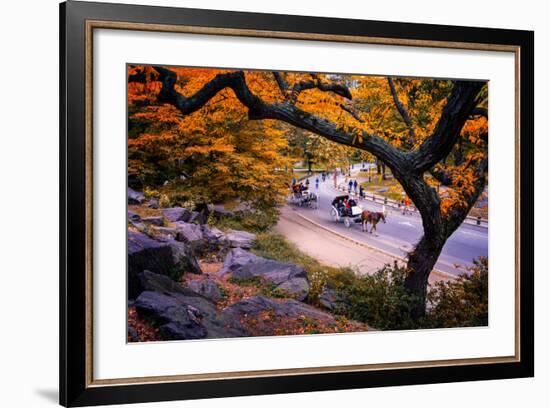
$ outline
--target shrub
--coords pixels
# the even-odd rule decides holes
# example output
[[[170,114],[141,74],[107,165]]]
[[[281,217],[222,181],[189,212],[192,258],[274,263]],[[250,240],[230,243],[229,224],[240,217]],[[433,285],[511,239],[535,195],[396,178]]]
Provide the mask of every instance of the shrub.
[[[411,318],[411,312],[418,301],[416,297],[408,293],[403,285],[406,275],[406,270],[395,263],[393,266],[387,265],[372,275],[357,276],[344,283],[336,283],[334,288],[347,306],[343,313],[349,318],[366,323],[373,327],[383,330],[412,329],[419,327],[419,323]]]
[[[169,198],[166,194],[162,194],[160,198],[159,203],[160,207],[165,208],[171,207],[171,203]]]
[[[425,325],[429,327],[463,327],[484,326],[488,326],[488,263],[487,258],[482,257],[474,261],[474,266],[470,268],[470,274],[463,274],[459,275],[456,281],[441,282],[437,282],[428,294],[428,310]]]
[[[427,311],[424,317],[416,320],[411,318],[411,312],[418,300],[415,296],[409,294],[405,288],[404,283],[407,271],[396,264],[392,266],[387,266],[370,276],[356,277],[335,283],[334,288],[346,306],[343,312],[348,318],[364,322],[377,329],[386,330],[484,326],[488,323],[488,266],[486,258],[480,258],[470,270],[471,274],[462,274],[454,281],[442,281],[435,283],[428,293],[427,298]]]
[[[143,191],[145,198],[149,199],[154,198],[159,199],[160,197],[160,193],[158,192],[159,191],[148,186],[145,186],[144,190]]]

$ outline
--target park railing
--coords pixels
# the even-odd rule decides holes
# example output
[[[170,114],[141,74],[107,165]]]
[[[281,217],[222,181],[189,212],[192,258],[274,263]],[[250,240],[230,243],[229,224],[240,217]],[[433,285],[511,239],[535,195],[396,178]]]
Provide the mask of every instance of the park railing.
[[[365,190],[363,191],[363,195],[361,196],[358,189],[357,191],[353,188],[350,190],[348,185],[342,184],[337,184],[337,189],[350,195],[354,197],[360,201],[369,201],[387,206],[401,211],[403,206],[401,202],[387,198]],[[469,224],[476,225],[484,227],[488,227],[488,219],[480,217],[467,216],[464,222]],[[417,212],[417,208],[413,205],[408,205],[408,211]]]

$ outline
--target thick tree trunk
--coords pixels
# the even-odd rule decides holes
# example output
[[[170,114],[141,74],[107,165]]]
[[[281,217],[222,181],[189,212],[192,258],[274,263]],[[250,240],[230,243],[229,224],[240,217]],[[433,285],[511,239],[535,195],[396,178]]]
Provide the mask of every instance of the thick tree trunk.
[[[407,266],[409,273],[405,280],[405,287],[409,293],[415,295],[418,299],[418,303],[412,312],[412,318],[419,318],[425,314],[426,299],[427,293],[428,280],[429,276],[432,271],[444,245],[445,241],[444,235],[442,233],[440,237],[424,235],[418,243],[413,251],[409,254],[409,258]]]

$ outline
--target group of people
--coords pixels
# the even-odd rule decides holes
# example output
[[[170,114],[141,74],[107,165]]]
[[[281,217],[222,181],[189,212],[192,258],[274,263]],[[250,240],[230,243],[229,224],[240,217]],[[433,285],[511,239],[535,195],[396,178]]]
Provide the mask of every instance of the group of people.
[[[357,180],[354,180],[350,179],[348,183],[348,193],[351,193],[352,189],[357,195],[357,189],[359,184],[358,184]]]
[[[306,179],[305,183],[299,182],[294,178],[292,180],[291,188],[294,194],[300,194],[305,191],[309,190],[309,179]]]
[[[352,191],[356,194],[358,194],[359,193],[360,198],[365,198],[365,191],[362,185],[358,183],[356,179],[354,180],[350,179],[347,184],[348,186],[348,193],[351,193]]]
[[[336,206],[341,215],[350,215],[351,213],[351,208],[357,205],[356,201],[352,198],[350,198],[344,197],[343,199],[339,200],[336,202]]]

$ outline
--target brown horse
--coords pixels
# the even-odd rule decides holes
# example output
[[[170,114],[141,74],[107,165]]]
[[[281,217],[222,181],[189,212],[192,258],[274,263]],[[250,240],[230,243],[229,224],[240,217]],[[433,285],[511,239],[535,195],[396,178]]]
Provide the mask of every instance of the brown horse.
[[[376,226],[381,219],[386,224],[386,218],[383,212],[373,212],[365,210],[361,213],[362,229],[365,233],[368,229],[368,223],[371,223],[371,227],[370,234],[374,230],[376,233]]]

